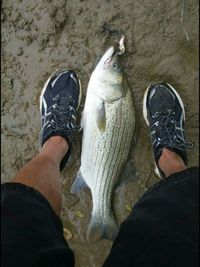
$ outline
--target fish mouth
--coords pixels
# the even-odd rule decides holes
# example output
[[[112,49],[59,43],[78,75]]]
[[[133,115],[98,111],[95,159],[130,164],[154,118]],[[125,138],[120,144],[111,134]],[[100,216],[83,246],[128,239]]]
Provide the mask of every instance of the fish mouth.
[[[99,62],[99,65],[103,66],[109,64],[115,56],[118,56],[124,54],[125,50],[124,43],[125,36],[122,36],[119,42],[119,46],[117,48],[113,46],[110,47],[104,54]]]
[[[109,48],[105,53],[101,59],[99,63],[101,65],[105,65],[112,61],[112,59],[115,54],[115,50],[113,46]]]

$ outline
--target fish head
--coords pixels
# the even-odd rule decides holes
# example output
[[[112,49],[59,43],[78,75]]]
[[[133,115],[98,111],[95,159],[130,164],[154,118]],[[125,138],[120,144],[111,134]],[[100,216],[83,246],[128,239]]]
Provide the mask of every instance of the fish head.
[[[100,60],[95,69],[93,73],[94,79],[95,79],[98,86],[94,86],[95,93],[105,101],[111,102],[116,100],[122,97],[124,93],[124,90],[122,85],[124,77],[122,68],[120,62],[119,57],[120,55],[116,49],[112,46],[105,53]]]

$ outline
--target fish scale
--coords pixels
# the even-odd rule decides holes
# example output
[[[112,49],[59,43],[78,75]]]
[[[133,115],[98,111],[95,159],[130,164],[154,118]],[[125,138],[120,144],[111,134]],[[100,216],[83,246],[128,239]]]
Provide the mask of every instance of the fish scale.
[[[97,207],[100,199],[101,206],[99,207],[99,211],[103,217],[109,212],[110,202],[111,195],[120,171],[121,167],[123,163],[122,158],[126,158],[127,152],[128,154],[129,147],[124,146],[123,140],[127,140],[127,143],[130,143],[131,139],[129,132],[132,133],[132,130],[126,131],[126,127],[129,126],[131,130],[134,125],[126,125],[124,120],[121,118],[126,114],[126,110],[124,106],[124,112],[122,111],[123,103],[120,105],[118,105],[118,112],[116,117],[112,116],[112,112],[109,113],[108,123],[109,123],[107,131],[104,135],[103,142],[100,137],[97,143],[96,140],[97,146],[103,147],[103,153],[98,153],[98,149],[95,150],[96,154],[96,158],[94,160],[94,164],[93,168],[96,168],[96,171],[94,172],[94,176],[96,179],[96,193],[99,197],[96,199],[96,203]],[[98,133],[95,138],[98,139]],[[121,131],[115,131],[119,129]],[[113,150],[113,144],[115,145]],[[100,136],[101,138],[101,134],[99,131]],[[125,136],[125,131],[127,132]],[[108,177],[111,179],[106,179]],[[98,165],[95,163],[98,162]]]
[[[111,121],[110,126],[111,124],[112,130],[108,128],[108,132],[111,132],[111,137],[110,139],[108,138],[107,140],[111,140],[115,144],[114,149],[110,150],[112,151],[106,151],[104,155],[107,153],[108,158],[105,157],[104,163],[105,163],[107,167],[102,174],[98,173],[97,178],[99,174],[103,178],[108,177],[110,177],[110,179],[105,179],[105,180],[104,184],[100,183],[99,188],[99,192],[97,192],[100,199],[102,199],[101,204],[102,204],[99,208],[100,213],[101,213],[103,218],[102,219],[106,216],[106,211],[111,212],[109,211],[110,201],[112,190],[116,181],[115,181],[117,177],[117,168],[118,164],[117,163],[117,159],[116,155],[118,155],[120,146],[117,146],[117,145],[122,134],[119,132],[116,137],[116,127],[112,127],[112,126],[117,125],[118,125],[117,121],[116,124]],[[119,115],[122,116],[121,115],[119,111],[117,115],[117,120],[121,120],[121,118],[119,119]],[[112,144],[111,142],[110,147],[108,143],[107,146],[112,148]],[[96,180],[98,183],[98,178]],[[123,130],[123,126],[121,129]],[[107,169],[107,174],[106,172]],[[102,190],[102,195],[101,193]]]

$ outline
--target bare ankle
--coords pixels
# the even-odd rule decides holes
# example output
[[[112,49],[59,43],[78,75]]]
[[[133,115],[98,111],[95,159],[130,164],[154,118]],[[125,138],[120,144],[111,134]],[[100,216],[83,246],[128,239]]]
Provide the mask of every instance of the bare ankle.
[[[183,170],[187,169],[187,167],[181,157],[177,154],[176,153],[165,148],[164,148],[162,152],[162,154],[158,162],[160,168],[164,173],[166,176],[167,177],[172,174]]]
[[[65,138],[60,136],[52,136],[45,142],[42,148],[42,152],[51,156],[56,160],[61,161],[62,159],[66,154],[69,147],[69,146]]]

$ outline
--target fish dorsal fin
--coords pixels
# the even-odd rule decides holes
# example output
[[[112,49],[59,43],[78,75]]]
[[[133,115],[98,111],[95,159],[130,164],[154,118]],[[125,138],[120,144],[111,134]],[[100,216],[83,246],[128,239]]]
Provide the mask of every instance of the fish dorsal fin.
[[[105,105],[104,101],[101,101],[97,108],[96,114],[96,118],[97,126],[100,131],[105,131],[106,125],[106,116]]]
[[[85,181],[84,180],[84,179],[80,171],[79,171],[74,182],[71,187],[71,193],[77,193],[81,191],[83,189],[88,188],[88,187]]]

